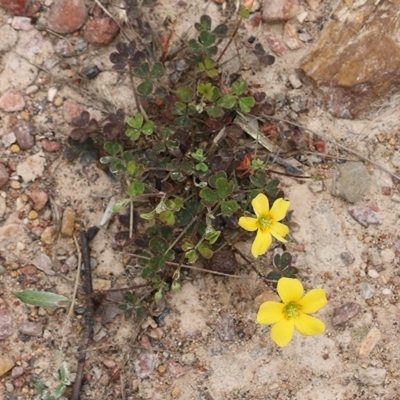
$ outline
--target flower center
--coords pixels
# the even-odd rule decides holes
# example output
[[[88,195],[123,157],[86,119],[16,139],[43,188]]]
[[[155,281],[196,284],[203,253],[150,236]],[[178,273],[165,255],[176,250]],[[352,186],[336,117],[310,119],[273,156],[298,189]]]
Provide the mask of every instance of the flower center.
[[[300,308],[301,307],[297,304],[293,303],[288,303],[284,308],[284,313],[285,313],[287,318],[295,318],[299,316]]]
[[[259,229],[264,230],[266,230],[271,227],[272,223],[272,219],[268,214],[267,216],[263,216],[258,218],[258,223]]]

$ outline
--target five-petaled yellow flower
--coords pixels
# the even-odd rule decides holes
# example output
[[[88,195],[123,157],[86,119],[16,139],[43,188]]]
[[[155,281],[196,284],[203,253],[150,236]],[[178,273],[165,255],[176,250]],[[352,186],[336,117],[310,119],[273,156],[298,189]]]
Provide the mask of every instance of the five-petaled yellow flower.
[[[287,242],[284,238],[289,232],[289,228],[285,225],[279,222],[285,217],[290,206],[290,202],[280,198],[275,201],[271,209],[269,207],[269,202],[267,197],[263,194],[258,194],[252,201],[252,205],[257,218],[245,217],[241,217],[239,220],[239,226],[248,231],[257,231],[257,235],[252,245],[251,253],[255,258],[266,253],[272,242],[272,236],[282,242]]]
[[[277,289],[283,303],[269,301],[262,304],[257,315],[257,322],[262,325],[273,325],[271,329],[271,338],[278,346],[283,347],[289,344],[293,337],[295,328],[303,335],[310,336],[320,334],[325,331],[325,324],[318,319],[307,315],[318,311],[324,307],[327,303],[326,292],[322,289],[314,289],[310,291],[304,296],[304,291],[302,283],[298,279],[282,278],[278,281]]]

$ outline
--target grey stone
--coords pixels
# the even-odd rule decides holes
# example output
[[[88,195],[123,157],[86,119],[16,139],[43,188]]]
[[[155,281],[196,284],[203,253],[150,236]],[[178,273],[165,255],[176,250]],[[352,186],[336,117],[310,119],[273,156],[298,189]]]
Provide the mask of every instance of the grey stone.
[[[332,319],[332,325],[336,326],[341,325],[343,324],[356,315],[361,311],[361,306],[358,304],[353,302],[349,302],[340,307],[334,309],[334,313]]]
[[[355,257],[349,252],[344,252],[340,254],[340,258],[346,267],[350,265],[355,261]]]
[[[232,317],[228,315],[223,315],[220,320],[219,325],[218,323],[217,333],[221,341],[234,341],[236,336],[235,333],[234,321]]]
[[[32,261],[32,263],[35,267],[49,275],[54,275],[55,273],[52,268],[52,262],[49,256],[48,257],[45,253],[41,253],[37,255],[36,255]]]
[[[299,6],[296,0],[266,0],[263,9],[262,13],[262,17],[264,21],[277,21],[288,20],[292,18],[296,15],[299,10]]]
[[[187,353],[183,355],[182,356],[182,360],[183,364],[188,365],[193,365],[196,360],[196,355],[195,357],[194,353]]]
[[[28,322],[30,321],[23,323],[18,326],[18,329],[21,334],[30,336],[41,337],[43,332],[43,324],[35,322]]]
[[[339,197],[351,203],[359,201],[364,193],[368,188],[370,184],[370,176],[365,166],[360,162],[347,162],[338,167],[339,176],[333,178],[332,195]]]
[[[34,137],[32,134],[33,130],[33,125],[29,122],[25,121],[21,121],[14,129],[14,133],[18,144],[22,150],[25,150],[29,149],[33,147],[35,142]]]
[[[376,386],[380,385],[384,383],[385,377],[387,372],[386,369],[380,368],[374,368],[370,367],[365,369],[360,368],[359,371],[359,379],[362,384],[369,386]]]
[[[360,294],[362,299],[366,300],[369,299],[373,298],[374,294],[374,290],[373,289],[368,283],[364,282],[363,282],[361,286],[361,292]]]
[[[312,181],[308,186],[311,192],[313,193],[317,193],[321,192],[325,190],[325,186],[323,181]]]
[[[375,267],[381,265],[382,265],[382,259],[379,252],[376,248],[372,247],[373,248],[368,249],[368,255],[370,263]]]
[[[2,340],[9,336],[13,335],[13,320],[10,314],[6,308],[0,308],[0,340]]]
[[[142,379],[147,377],[151,375],[151,374],[154,370],[156,366],[156,361],[155,356],[151,353],[141,353],[137,358],[134,363],[134,366],[137,377]]]
[[[368,207],[363,207],[353,206],[348,208],[348,211],[351,216],[364,227],[368,227],[371,224],[382,224],[383,222],[383,217],[378,213],[372,210]]]

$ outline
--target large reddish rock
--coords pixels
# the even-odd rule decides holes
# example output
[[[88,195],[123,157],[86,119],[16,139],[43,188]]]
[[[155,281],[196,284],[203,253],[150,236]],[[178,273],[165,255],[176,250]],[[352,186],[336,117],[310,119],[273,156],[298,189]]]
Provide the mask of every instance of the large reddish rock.
[[[105,45],[110,43],[115,37],[119,31],[119,27],[117,23],[111,18],[94,18],[87,23],[84,28],[84,36],[86,40],[90,43],[95,44]]]
[[[325,27],[319,41],[313,50],[303,62],[300,69],[312,83],[323,95],[327,109],[333,116],[341,118],[363,118],[370,115],[376,109],[391,95],[400,90],[400,47],[398,43],[398,12],[400,4],[400,0],[394,0],[391,5],[373,0],[367,0],[361,7],[355,2],[349,2],[339,7]]]
[[[22,110],[25,106],[25,103],[22,95],[19,91],[14,89],[11,89],[7,91],[0,97],[0,109],[1,109],[7,112],[13,112]]]
[[[53,31],[60,34],[65,34],[74,32],[83,26],[88,16],[87,9],[83,0],[59,0],[52,6],[48,15],[48,27]]]

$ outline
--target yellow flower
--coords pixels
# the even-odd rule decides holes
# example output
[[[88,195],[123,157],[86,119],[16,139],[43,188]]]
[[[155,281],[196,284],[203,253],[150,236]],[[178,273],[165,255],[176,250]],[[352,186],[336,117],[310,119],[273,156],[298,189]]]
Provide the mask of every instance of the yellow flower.
[[[310,291],[304,296],[304,291],[302,283],[298,279],[282,278],[278,282],[277,289],[283,303],[269,301],[262,304],[257,315],[257,322],[262,325],[273,325],[271,329],[271,338],[278,346],[283,347],[289,344],[293,337],[295,327],[301,335],[310,336],[320,334],[325,332],[325,324],[318,319],[306,314],[315,313],[327,305],[326,292],[322,289],[314,289]]]
[[[257,218],[245,217],[241,217],[239,220],[239,226],[248,231],[257,231],[256,237],[252,245],[252,254],[255,258],[266,253],[272,242],[272,236],[282,242],[287,242],[284,238],[289,232],[289,228],[285,225],[279,222],[281,220],[285,217],[290,206],[290,202],[280,198],[275,201],[271,209],[269,209],[269,202],[267,197],[263,194],[258,194],[252,201],[252,205]]]

